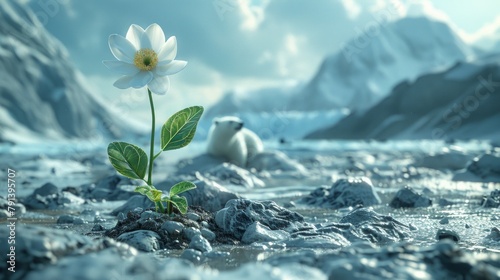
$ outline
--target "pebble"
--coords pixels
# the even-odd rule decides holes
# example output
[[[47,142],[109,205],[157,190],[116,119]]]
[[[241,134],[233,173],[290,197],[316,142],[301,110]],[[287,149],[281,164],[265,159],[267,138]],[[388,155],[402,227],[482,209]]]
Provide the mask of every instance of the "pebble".
[[[165,230],[171,235],[176,235],[181,234],[184,228],[184,226],[182,223],[173,221],[165,221],[167,222],[163,223],[161,228]]]
[[[180,256],[180,258],[188,260],[195,264],[200,264],[204,258],[202,252],[194,249],[185,249]]]
[[[197,235],[201,235],[201,231],[193,227],[183,228],[183,234],[186,239],[190,241],[193,240],[191,239]]]
[[[459,234],[454,231],[446,229],[440,229],[437,231],[436,238],[438,240],[448,239],[458,243],[460,240]]]
[[[212,251],[212,248],[208,240],[203,237],[200,235],[194,235],[196,236],[192,237],[190,242],[188,248],[197,250],[203,253],[204,253]]]
[[[138,230],[135,231],[124,233],[118,236],[117,240],[128,244],[133,247],[141,251],[148,252],[153,252],[161,248],[159,243],[160,237],[157,233],[147,230]]]

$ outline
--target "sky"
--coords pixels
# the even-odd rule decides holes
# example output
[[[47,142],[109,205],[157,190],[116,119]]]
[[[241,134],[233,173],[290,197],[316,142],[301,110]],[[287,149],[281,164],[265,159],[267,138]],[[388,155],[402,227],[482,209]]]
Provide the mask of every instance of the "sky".
[[[69,58],[82,73],[89,89],[104,102],[124,97],[137,104],[138,112],[148,108],[146,90],[118,90],[111,85],[119,77],[103,66],[102,60],[114,59],[106,43],[110,34],[124,35],[131,24],[138,24],[145,28],[152,23],[158,23],[163,29],[167,37],[176,35],[178,46],[177,59],[189,61],[186,69],[171,77],[171,89],[167,98],[158,101],[159,115],[168,115],[186,106],[199,105],[209,106],[215,102],[226,92],[231,90],[275,86],[293,81],[306,82],[314,75],[324,58],[340,50],[349,40],[363,33],[366,26],[375,21],[384,22],[393,21],[406,16],[419,16],[423,15],[447,22],[467,43],[481,42],[497,33],[500,28],[500,2],[496,0],[457,1],[399,0],[194,0],[88,0],[84,1],[68,0],[23,0],[27,1],[43,25],[68,48]],[[138,118],[149,119],[149,114],[144,111]]]

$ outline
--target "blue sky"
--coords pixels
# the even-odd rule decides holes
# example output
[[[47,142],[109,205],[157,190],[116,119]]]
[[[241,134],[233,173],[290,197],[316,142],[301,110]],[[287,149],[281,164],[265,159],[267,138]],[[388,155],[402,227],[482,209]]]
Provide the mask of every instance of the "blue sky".
[[[350,39],[357,35],[367,23],[384,14],[389,21],[411,15],[425,15],[448,22],[467,41],[479,41],[492,34],[500,24],[500,3],[496,0],[452,1],[398,0],[394,1],[374,0],[155,0],[87,0],[83,1],[67,0],[35,0],[29,4],[47,29],[65,45],[69,52],[70,58],[86,77],[90,88],[106,100],[114,99],[117,94],[125,94],[111,86],[117,77],[101,64],[102,60],[113,59],[107,45],[108,35],[115,33],[124,35],[130,24],[135,23],[144,27],[156,22],[162,26],[167,36],[176,35],[178,43],[178,58],[190,62],[185,70],[171,77],[172,84],[169,100],[163,111],[168,114],[184,106],[198,104],[209,105],[219,98],[225,91],[236,88],[260,87],[279,84],[291,80],[306,81],[312,77],[325,56],[336,52]]]

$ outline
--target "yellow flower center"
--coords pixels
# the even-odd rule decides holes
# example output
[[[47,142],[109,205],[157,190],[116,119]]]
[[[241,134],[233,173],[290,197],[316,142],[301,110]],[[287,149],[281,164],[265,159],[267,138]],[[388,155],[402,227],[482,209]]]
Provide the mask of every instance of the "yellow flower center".
[[[150,49],[141,49],[135,53],[134,60],[134,65],[141,70],[145,71],[149,71],[155,68],[158,62],[158,57],[154,50]]]

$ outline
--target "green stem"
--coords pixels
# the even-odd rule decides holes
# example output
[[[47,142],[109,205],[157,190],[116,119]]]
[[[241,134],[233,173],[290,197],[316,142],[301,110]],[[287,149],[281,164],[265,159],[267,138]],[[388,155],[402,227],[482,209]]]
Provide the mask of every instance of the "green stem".
[[[156,202],[155,203],[155,204],[159,211],[159,213],[165,213],[165,209],[162,202],[160,201]]]
[[[152,123],[150,149],[149,165],[148,174],[148,180],[147,182],[149,186],[153,186],[152,177],[153,166],[154,156],[154,148],[155,128],[155,111],[153,101],[152,94],[149,88],[148,87],[148,92],[151,110],[152,118]],[[163,208],[163,205],[161,205],[161,208]]]

